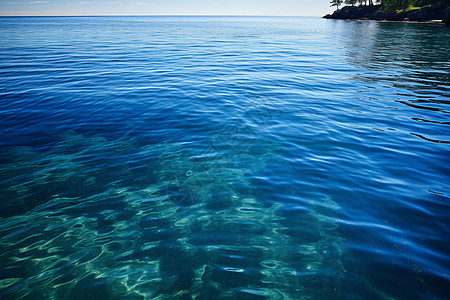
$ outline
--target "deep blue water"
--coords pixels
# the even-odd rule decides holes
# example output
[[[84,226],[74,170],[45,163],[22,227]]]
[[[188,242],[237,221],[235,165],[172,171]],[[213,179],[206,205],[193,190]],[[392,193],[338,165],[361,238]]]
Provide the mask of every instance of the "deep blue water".
[[[450,281],[450,28],[438,25],[340,21],[311,18],[215,17],[33,17],[0,19],[0,299],[418,299],[449,299]]]

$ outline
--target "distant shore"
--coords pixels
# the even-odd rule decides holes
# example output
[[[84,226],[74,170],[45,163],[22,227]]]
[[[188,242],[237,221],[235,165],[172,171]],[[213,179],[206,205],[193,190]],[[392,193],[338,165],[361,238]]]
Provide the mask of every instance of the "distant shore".
[[[341,9],[337,10],[332,14],[326,15],[322,18],[331,19],[367,20],[390,21],[405,21],[427,23],[443,23],[450,26],[450,5],[440,5],[424,7],[420,9],[406,10],[386,12],[382,10],[381,5],[372,5],[370,6],[346,6]]]

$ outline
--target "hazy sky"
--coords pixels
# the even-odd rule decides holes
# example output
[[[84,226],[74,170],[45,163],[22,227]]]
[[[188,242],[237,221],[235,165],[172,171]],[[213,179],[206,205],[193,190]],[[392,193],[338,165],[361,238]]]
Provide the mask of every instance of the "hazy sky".
[[[44,1],[24,0],[0,0],[0,15],[4,16],[9,15],[124,15],[231,15],[271,15],[300,16],[321,16],[332,11],[329,5],[329,0],[209,0],[98,0],[89,0],[85,1],[75,0],[50,0]]]

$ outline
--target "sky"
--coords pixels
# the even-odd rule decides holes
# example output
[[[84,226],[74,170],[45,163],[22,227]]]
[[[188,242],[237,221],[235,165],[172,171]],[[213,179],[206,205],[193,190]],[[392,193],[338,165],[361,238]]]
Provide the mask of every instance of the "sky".
[[[24,0],[0,0],[0,16],[50,16],[103,15],[259,15],[282,16],[321,16],[334,10],[329,7],[329,0],[92,0],[48,0],[44,1]]]

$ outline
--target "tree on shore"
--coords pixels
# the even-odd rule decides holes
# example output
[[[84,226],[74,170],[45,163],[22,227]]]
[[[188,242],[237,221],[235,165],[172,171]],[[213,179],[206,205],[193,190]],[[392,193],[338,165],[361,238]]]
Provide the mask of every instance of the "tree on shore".
[[[359,3],[359,5],[365,5],[365,6],[369,5],[370,6],[375,4],[373,3],[379,3],[383,1],[380,0],[355,0],[356,3]],[[347,3],[350,4],[352,3]],[[349,0],[351,1],[353,0]]]
[[[379,4],[385,9],[398,8],[405,8],[409,6],[420,7],[428,5],[449,4],[450,0],[345,0],[346,4],[353,6],[356,4],[363,6]]]
[[[343,3],[343,0],[332,0],[330,1],[331,7],[336,6],[337,10],[339,10],[339,6]]]
[[[344,3],[347,5],[353,6],[357,5],[364,6],[371,6],[376,4],[380,4],[385,9],[403,9],[411,6],[418,7],[429,5],[446,4],[450,3],[450,0],[331,0],[330,3],[331,7],[335,6],[339,11],[339,6]]]

